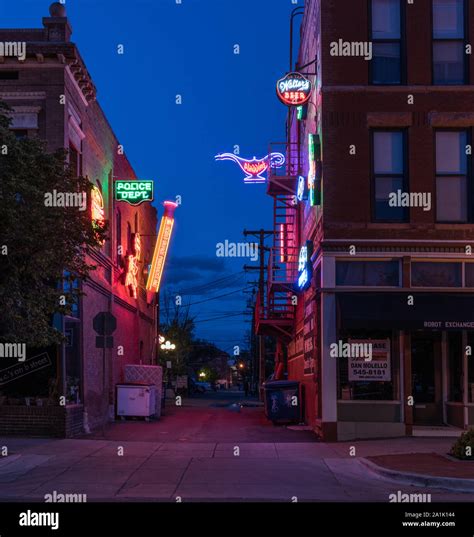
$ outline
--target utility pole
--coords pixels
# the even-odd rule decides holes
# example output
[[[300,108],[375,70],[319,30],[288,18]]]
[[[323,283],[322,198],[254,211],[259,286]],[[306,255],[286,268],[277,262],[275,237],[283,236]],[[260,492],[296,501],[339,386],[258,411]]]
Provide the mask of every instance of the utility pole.
[[[265,252],[271,250],[267,247],[265,247],[265,240],[266,238],[274,235],[274,231],[268,231],[261,229],[257,231],[251,230],[243,230],[244,237],[253,236],[259,240],[259,246],[260,262],[258,267],[245,265],[244,270],[249,271],[254,270],[259,270],[259,276],[258,285],[259,289],[260,311],[262,315],[265,307],[265,301],[264,297],[265,289]],[[265,345],[264,336],[260,335],[258,337],[258,345],[259,351],[258,355],[259,389],[259,394],[260,400],[263,400],[263,396],[262,385],[265,380]]]

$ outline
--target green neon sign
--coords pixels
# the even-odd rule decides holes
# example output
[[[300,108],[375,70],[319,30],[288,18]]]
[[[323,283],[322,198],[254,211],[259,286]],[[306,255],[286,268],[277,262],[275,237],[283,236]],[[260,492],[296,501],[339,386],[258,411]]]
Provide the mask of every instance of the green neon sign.
[[[153,180],[117,180],[115,183],[115,200],[127,202],[131,205],[138,205],[145,201],[149,202],[153,201]]]

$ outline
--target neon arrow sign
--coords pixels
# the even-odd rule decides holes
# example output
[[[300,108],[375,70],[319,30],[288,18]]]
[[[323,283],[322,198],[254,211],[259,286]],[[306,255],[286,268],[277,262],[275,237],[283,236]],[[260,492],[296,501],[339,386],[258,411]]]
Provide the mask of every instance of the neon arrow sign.
[[[218,161],[228,160],[236,162],[246,175],[244,178],[244,182],[249,184],[254,183],[264,183],[267,179],[261,175],[270,169],[268,168],[279,168],[283,166],[286,160],[284,154],[274,152],[258,160],[254,155],[253,159],[244,159],[232,153],[223,153],[215,156],[215,160]]]
[[[149,303],[152,293],[158,292],[160,285],[166,259],[174,222],[174,212],[177,206],[177,203],[169,201],[165,201],[163,204],[165,208],[164,214],[162,218],[155,248],[151,267],[147,282],[146,289],[149,296]]]

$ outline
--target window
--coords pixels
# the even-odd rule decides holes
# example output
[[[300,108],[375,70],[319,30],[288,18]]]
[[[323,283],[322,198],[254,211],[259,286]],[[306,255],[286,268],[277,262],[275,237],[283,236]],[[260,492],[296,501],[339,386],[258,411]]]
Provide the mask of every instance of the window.
[[[373,56],[370,66],[370,79],[372,84],[398,85],[404,82],[404,75],[402,71],[402,28],[401,5],[400,0],[371,0],[371,29],[370,34],[373,47]]]
[[[133,250],[132,243],[132,230],[131,226],[129,222],[127,222],[127,255],[131,254]]]
[[[76,176],[81,176],[82,172],[82,159],[81,155],[75,147],[71,143],[69,149],[69,162],[72,173]]]
[[[474,287],[474,263],[465,263],[465,287]]]
[[[404,191],[406,187],[405,167],[405,133],[402,131],[374,131],[372,140],[373,154],[373,189],[375,198],[373,208],[373,214],[375,221],[398,222],[403,222],[408,220],[408,211],[406,207],[400,207],[393,204],[397,201],[397,190]],[[395,198],[395,202],[390,203],[391,193]]]
[[[462,287],[462,264],[450,262],[413,262],[411,265],[411,283],[413,287]]]
[[[19,71],[0,71],[0,80],[18,80],[19,78]]]
[[[344,356],[337,358],[338,380],[338,399],[343,400],[398,400],[399,396],[397,387],[399,383],[398,376],[398,372],[399,367],[397,354],[392,347],[392,333],[384,331],[353,331],[349,332],[343,332],[338,335],[343,343],[349,343],[350,340],[369,343],[374,341],[389,340],[388,353],[383,361],[388,364],[390,372],[387,376],[387,380],[383,381],[376,381],[350,380],[350,364],[353,360]],[[383,356],[373,356],[374,362],[378,362]]]
[[[399,286],[399,260],[392,260],[388,261],[336,261],[336,285],[343,286],[390,286],[395,287]]]
[[[28,137],[28,130],[24,129],[14,129],[12,131],[16,138],[17,139],[23,139]]]
[[[433,83],[438,85],[465,84],[467,80],[466,74],[465,33],[465,9],[464,0],[433,0]]]
[[[463,363],[462,337],[461,333],[456,333],[448,333],[448,367],[449,389],[448,400],[452,402],[462,402],[462,395]]]
[[[466,153],[467,137],[467,131],[437,131],[436,136],[436,188],[437,222],[468,222],[468,204],[467,200],[468,184],[467,178],[468,174],[468,162]]]

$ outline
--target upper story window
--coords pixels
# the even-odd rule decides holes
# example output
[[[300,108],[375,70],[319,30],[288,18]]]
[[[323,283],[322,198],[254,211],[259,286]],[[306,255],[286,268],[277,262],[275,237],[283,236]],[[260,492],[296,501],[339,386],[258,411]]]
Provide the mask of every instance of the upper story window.
[[[401,0],[371,0],[371,19],[370,38],[373,48],[373,58],[370,65],[370,80],[372,84],[391,85],[396,85],[404,83],[404,63],[402,60],[403,51],[402,36],[402,13]]]
[[[467,64],[465,50],[466,35],[465,14],[465,0],[433,0],[433,84],[440,85],[463,84],[467,83]]]
[[[405,131],[372,131],[372,152],[373,188],[373,217],[374,221],[395,222],[403,222],[408,220],[408,211],[406,207],[397,206],[393,201],[399,199],[398,191],[406,191],[407,185],[405,155]]]
[[[71,144],[69,146],[69,164],[73,174],[78,177],[82,175],[82,156],[78,150]]]
[[[468,190],[468,159],[466,148],[468,141],[468,132],[464,131],[436,131],[436,218],[438,222],[455,222],[460,223],[467,222],[469,217]]]
[[[336,286],[383,286],[398,287],[400,284],[400,262],[397,260],[381,261],[336,261]]]
[[[462,264],[453,262],[411,262],[411,283],[412,287],[462,287]]]

